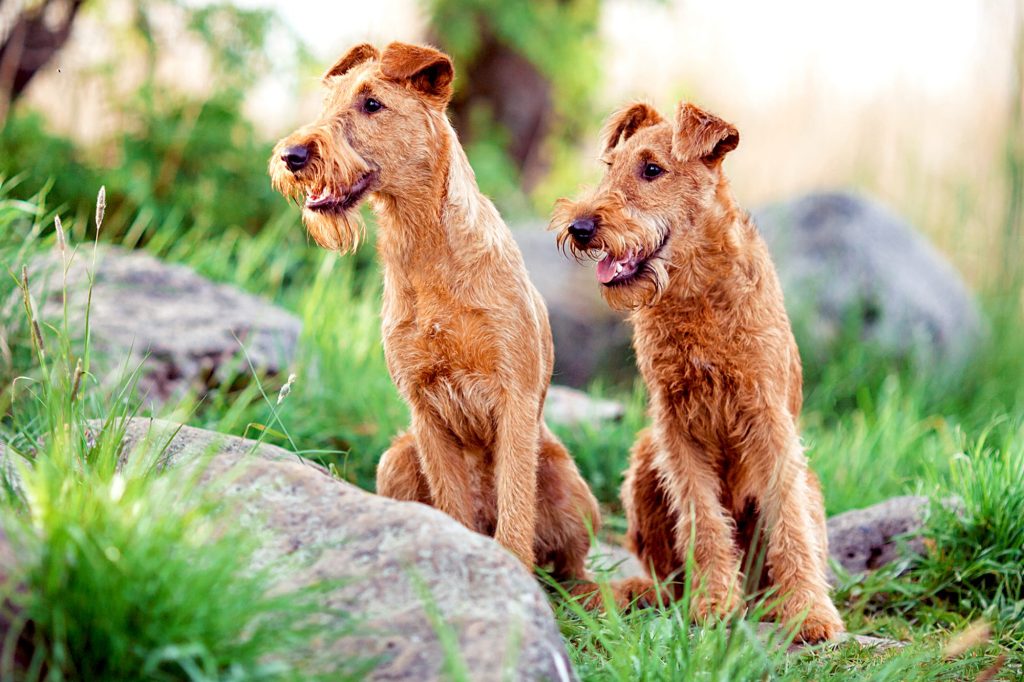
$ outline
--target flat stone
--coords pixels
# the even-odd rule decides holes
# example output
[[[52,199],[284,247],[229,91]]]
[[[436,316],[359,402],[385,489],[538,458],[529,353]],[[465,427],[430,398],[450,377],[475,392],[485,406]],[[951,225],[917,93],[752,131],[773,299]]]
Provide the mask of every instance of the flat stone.
[[[599,426],[603,423],[622,420],[626,409],[621,403],[612,400],[593,398],[583,391],[563,386],[550,385],[544,408],[545,419],[550,423],[565,426],[575,426],[583,424],[591,426]]]
[[[887,638],[846,633],[835,641],[816,644],[808,644],[797,641],[790,644],[787,648],[787,654],[798,654],[821,650],[823,648],[836,648],[853,645],[863,649],[868,649],[878,653],[905,647],[908,643],[897,640]],[[762,639],[769,640],[780,632],[778,624],[766,622],[758,623],[758,633]]]
[[[925,512],[929,503],[928,498],[917,496],[902,496],[862,509],[848,511],[832,517],[827,520],[830,555],[848,572],[856,574],[878,569],[899,559],[904,556],[924,553],[923,541],[919,534],[923,526]]]

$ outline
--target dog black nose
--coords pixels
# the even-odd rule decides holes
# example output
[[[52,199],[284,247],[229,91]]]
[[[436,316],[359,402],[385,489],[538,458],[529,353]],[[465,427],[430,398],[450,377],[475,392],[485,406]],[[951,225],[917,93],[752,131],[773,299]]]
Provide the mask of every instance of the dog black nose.
[[[578,218],[571,223],[568,229],[569,234],[578,242],[584,244],[590,241],[594,235],[596,227],[595,222],[592,218]]]
[[[296,145],[287,147],[282,154],[281,158],[293,173],[298,171],[305,167],[309,160],[309,150],[306,146],[300,145]]]

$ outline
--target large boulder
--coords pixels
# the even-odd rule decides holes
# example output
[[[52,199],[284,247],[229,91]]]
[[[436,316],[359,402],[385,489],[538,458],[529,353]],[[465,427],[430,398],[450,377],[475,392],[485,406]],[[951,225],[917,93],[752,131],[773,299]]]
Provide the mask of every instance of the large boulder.
[[[260,299],[231,286],[210,282],[186,266],[164,263],[145,253],[100,245],[98,249],[89,321],[94,352],[101,366],[92,368],[97,376],[117,377],[123,370],[141,367],[137,390],[153,402],[163,402],[190,389],[200,394],[222,383],[246,377],[253,370],[268,375],[285,373],[295,353],[302,323],[292,315]],[[62,319],[64,305],[61,253],[55,250],[39,256],[30,267],[33,294],[39,302],[43,319],[52,322]],[[92,258],[91,248],[80,250],[71,261],[67,273],[67,306],[72,332],[83,333]]]
[[[968,359],[982,334],[981,316],[970,292],[952,265],[912,226],[877,202],[845,192],[816,193],[755,210],[754,218],[771,251],[784,288],[791,317],[801,328],[804,351],[826,360],[832,343],[850,329],[881,352],[892,357],[914,356],[955,369]]]
[[[462,664],[472,680],[569,680],[575,678],[547,598],[529,571],[492,539],[469,531],[446,515],[422,504],[398,502],[372,495],[329,475],[326,471],[280,448],[166,422],[135,419],[127,426],[126,451],[142,443],[169,443],[162,455],[165,463],[186,466],[198,453],[215,453],[203,474],[204,481],[228,481],[226,493],[238,501],[238,520],[265,538],[256,561],[275,570],[283,590],[326,581],[338,585],[326,598],[324,609],[339,609],[359,618],[359,630],[321,652],[325,659],[382,657],[369,679],[430,681],[444,677],[445,651],[438,627],[454,634]],[[442,625],[432,622],[431,610],[438,612]]]

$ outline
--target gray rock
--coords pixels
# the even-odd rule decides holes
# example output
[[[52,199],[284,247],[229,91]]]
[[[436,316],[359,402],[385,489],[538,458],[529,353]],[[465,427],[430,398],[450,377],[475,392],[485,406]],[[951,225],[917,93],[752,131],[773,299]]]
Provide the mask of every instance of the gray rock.
[[[211,282],[184,266],[164,263],[147,254],[100,245],[97,260],[90,321],[94,352],[101,362],[92,368],[97,377],[115,379],[122,372],[143,365],[138,384],[139,393],[158,403],[181,395],[189,388],[201,393],[219,384],[251,375],[250,362],[257,372],[270,375],[284,373],[293,358],[302,324],[294,316],[234,287]],[[40,256],[31,265],[32,289],[45,320],[55,322],[63,316],[61,257],[56,249]],[[84,335],[84,316],[92,257],[91,249],[81,249],[71,262],[68,272],[68,309],[72,331]]]
[[[865,635],[847,634],[840,643],[852,643],[863,649],[869,649],[876,653],[883,653],[895,649],[901,649],[907,646],[908,642],[884,637],[880,637]]]
[[[893,562],[904,556],[900,551],[919,555],[925,551],[923,540],[915,535],[921,530],[929,501],[927,497],[911,496],[891,498],[884,502],[863,509],[847,511],[827,520],[830,555],[849,573],[860,573],[877,569]],[[903,543],[896,538],[910,534]]]
[[[579,263],[558,251],[553,233],[547,231],[544,222],[514,226],[513,235],[522,253],[530,277],[547,304],[555,349],[554,382],[575,387],[584,387],[598,375],[631,376],[635,373],[633,352],[631,348],[631,330],[625,322],[624,316],[610,309],[600,296],[593,263]]]
[[[545,418],[549,423],[567,426],[583,425],[598,426],[604,422],[621,420],[625,413],[625,406],[616,401],[593,398],[583,391],[563,386],[550,385],[544,407]]]
[[[953,368],[963,365],[983,335],[981,317],[973,297],[952,265],[912,226],[876,202],[852,194],[837,192],[813,194],[767,206],[754,212],[755,220],[771,251],[787,298],[787,308],[795,323],[802,328],[803,350],[826,360],[832,344],[850,325],[884,354],[896,357],[912,355]]]
[[[398,502],[375,496],[328,475],[324,470],[280,448],[191,428],[165,422],[134,419],[128,426],[127,448],[144,443],[170,443],[162,455],[165,462],[186,462],[198,453],[216,453],[203,475],[205,481],[227,481],[225,493],[240,502],[239,520],[265,537],[257,562],[274,570],[283,590],[327,580],[341,584],[326,597],[325,609],[341,609],[360,618],[360,631],[322,652],[325,657],[383,657],[370,680],[430,680],[442,678],[445,653],[428,611],[434,608],[457,639],[458,653],[470,679],[565,680],[575,679],[547,598],[530,573],[492,539],[473,533],[438,511],[419,504]]]

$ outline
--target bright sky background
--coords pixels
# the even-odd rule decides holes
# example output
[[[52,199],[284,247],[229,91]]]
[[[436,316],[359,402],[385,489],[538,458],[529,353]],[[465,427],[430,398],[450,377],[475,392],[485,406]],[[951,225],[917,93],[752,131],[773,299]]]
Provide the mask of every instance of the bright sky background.
[[[744,85],[768,93],[809,70],[863,92],[877,87],[880,81],[905,80],[927,90],[941,91],[960,84],[967,75],[984,36],[982,18],[1000,5],[1011,6],[1012,2],[973,0],[780,0],[765,3],[755,0],[612,0],[606,3],[602,29],[612,43],[634,53],[626,63],[649,62],[690,54],[691,58],[727,45],[733,57],[732,68],[746,77]],[[423,23],[418,3],[408,0],[378,0],[372,2],[345,0],[236,0],[239,6],[275,8],[317,54],[327,60],[350,43],[366,39],[376,42],[419,37]]]
[[[766,97],[809,75],[836,84],[851,93],[866,93],[899,81],[927,91],[942,92],[963,86],[979,54],[983,15],[996,3],[979,0],[779,0],[764,2],[736,0],[679,1],[664,3],[618,1],[609,3],[604,24],[607,35],[627,54],[634,53],[628,64],[634,68],[655,53],[660,61],[676,51],[686,61],[704,62],[703,66],[712,71],[720,69],[757,97]],[[715,61],[700,58],[714,54]]]

